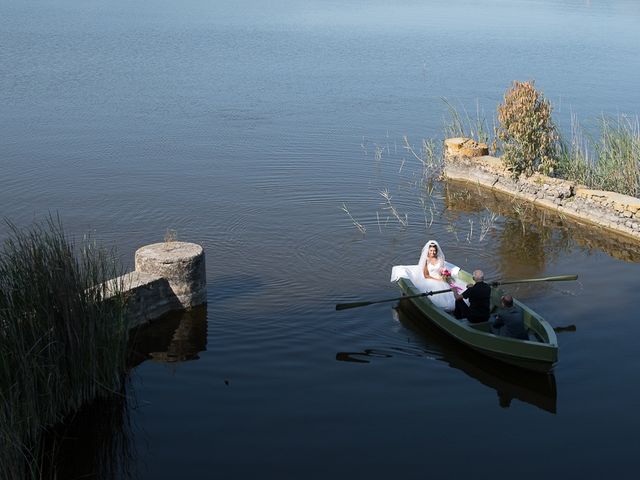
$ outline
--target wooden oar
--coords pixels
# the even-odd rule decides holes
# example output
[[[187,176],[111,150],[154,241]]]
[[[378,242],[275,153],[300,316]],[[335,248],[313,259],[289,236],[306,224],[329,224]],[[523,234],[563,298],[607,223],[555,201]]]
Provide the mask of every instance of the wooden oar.
[[[450,292],[452,289],[445,289],[443,290],[426,292],[420,294],[405,296],[382,300],[371,301],[350,303],[336,304],[336,310],[341,310],[359,307],[380,303],[398,301],[402,299],[407,299],[419,297],[429,296],[442,293]]]
[[[449,292],[452,289],[444,289],[446,290],[432,291],[414,295],[398,297],[382,300],[350,303],[336,304],[336,310],[341,310],[360,307],[380,303],[396,301],[403,299],[407,299],[432,295]],[[568,281],[575,280],[579,277],[575,275],[564,275],[538,278],[490,282],[490,285],[494,286],[521,283],[549,282],[554,281]]]
[[[577,280],[578,275],[564,275],[547,277],[528,279],[513,280],[503,281],[489,282],[491,286],[505,285],[519,283],[530,283],[541,282],[564,281],[568,281]]]

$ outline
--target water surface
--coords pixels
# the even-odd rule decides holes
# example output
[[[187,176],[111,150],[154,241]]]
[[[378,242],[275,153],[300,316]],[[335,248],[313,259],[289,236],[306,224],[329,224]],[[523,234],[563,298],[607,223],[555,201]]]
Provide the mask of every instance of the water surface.
[[[130,388],[129,454],[121,459],[138,478],[281,476],[291,478],[518,476],[537,479],[541,474],[569,478],[632,477],[638,445],[638,323],[634,318],[639,267],[638,245],[550,215],[513,208],[506,199],[438,182],[429,197],[418,162],[403,148],[403,135],[418,150],[423,137],[441,140],[446,98],[474,115],[477,107],[490,118],[511,80],[534,79],[554,105],[557,122],[567,131],[572,112],[588,125],[600,115],[640,112],[640,9],[636,1],[413,1],[389,2],[339,1],[210,2],[206,0],[111,2],[65,1],[0,2],[0,214],[23,226],[56,211],[74,236],[90,232],[105,243],[117,246],[124,263],[131,266],[135,248],[161,240],[167,229],[176,230],[179,239],[201,243],[207,252],[208,304],[206,310],[147,333]],[[472,268],[481,267],[491,279],[578,273],[581,280],[568,284],[522,285],[513,292],[558,326],[576,325],[576,331],[559,334],[561,360],[549,378],[504,369],[455,347],[391,303],[335,313],[335,302],[389,298],[399,293],[388,281],[392,264],[415,263],[427,238],[437,238],[450,261]],[[380,192],[386,189],[409,226],[402,227],[386,207]],[[367,231],[362,235],[340,208],[343,203]]]

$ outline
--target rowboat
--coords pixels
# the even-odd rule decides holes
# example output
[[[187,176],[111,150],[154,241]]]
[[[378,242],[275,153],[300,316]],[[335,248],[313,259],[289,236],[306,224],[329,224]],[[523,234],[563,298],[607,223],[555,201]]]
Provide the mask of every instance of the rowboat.
[[[416,288],[411,278],[414,273],[410,269],[418,266],[394,266],[392,277],[407,298],[419,311],[423,317],[463,344],[485,355],[509,364],[534,371],[547,372],[556,364],[558,357],[558,346],[555,331],[541,316],[523,303],[514,298],[514,302],[523,312],[525,326],[529,335],[529,340],[516,339],[499,335],[492,332],[491,321],[473,324],[464,319],[456,319],[451,313],[433,304],[429,296],[420,296],[423,292]],[[464,285],[474,283],[471,274],[447,262],[447,269],[454,273],[452,279],[455,283]],[[502,293],[500,289],[492,286],[491,299],[491,307],[492,311],[498,307]]]

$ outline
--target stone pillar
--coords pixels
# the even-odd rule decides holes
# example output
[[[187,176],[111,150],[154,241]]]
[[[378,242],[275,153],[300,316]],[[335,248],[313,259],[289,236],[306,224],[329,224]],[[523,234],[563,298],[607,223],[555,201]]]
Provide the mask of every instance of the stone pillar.
[[[192,243],[174,241],[153,244],[142,247],[135,252],[135,271],[159,276],[164,278],[168,281],[173,293],[183,308],[188,309],[206,303],[206,278],[205,257],[203,248],[199,245]]]
[[[475,157],[485,156],[489,154],[488,146],[483,143],[479,143],[469,138],[459,137],[453,138],[445,139],[445,156],[448,157],[460,156],[472,158]]]

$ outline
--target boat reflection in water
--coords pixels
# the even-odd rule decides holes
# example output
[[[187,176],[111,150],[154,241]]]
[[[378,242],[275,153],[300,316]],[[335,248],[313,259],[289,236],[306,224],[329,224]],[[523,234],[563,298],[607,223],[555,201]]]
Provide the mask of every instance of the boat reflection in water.
[[[555,378],[553,374],[527,371],[484,356],[465,346],[458,343],[424,318],[418,309],[409,301],[401,301],[395,312],[400,323],[407,328],[420,333],[430,351],[434,352],[439,360],[446,362],[453,368],[461,370],[471,377],[496,390],[500,406],[509,407],[514,398],[533,405],[552,413],[556,413],[556,401],[557,395]]]
[[[393,310],[394,316],[404,327],[417,333],[423,342],[420,346],[432,358],[445,362],[451,367],[461,371],[496,391],[500,407],[508,408],[514,398],[552,413],[556,414],[556,384],[554,375],[549,373],[539,373],[521,369],[487,357],[457,342],[428,321],[410,301],[403,301]],[[394,352],[372,349],[366,349],[360,352],[340,352],[336,354],[336,360],[360,363],[368,363],[370,357],[392,357]]]
[[[131,350],[129,363],[132,368],[147,360],[166,363],[180,362],[199,359],[199,353],[206,350],[207,334],[207,311],[206,305],[182,312],[172,312],[155,321],[137,328],[131,334]]]

